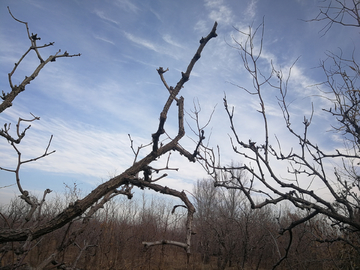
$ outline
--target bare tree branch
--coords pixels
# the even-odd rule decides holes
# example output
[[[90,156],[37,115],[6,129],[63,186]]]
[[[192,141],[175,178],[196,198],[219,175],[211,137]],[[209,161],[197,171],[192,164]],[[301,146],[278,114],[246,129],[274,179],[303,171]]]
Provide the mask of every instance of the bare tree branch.
[[[146,171],[149,176],[152,170],[158,171],[161,169],[153,169],[149,164],[174,149],[194,163],[197,154],[192,154],[179,145],[179,141],[185,135],[184,124],[184,97],[176,97],[184,85],[189,79],[192,70],[195,64],[200,57],[202,51],[209,40],[217,36],[216,31],[217,24],[216,22],[208,35],[200,40],[200,44],[194,56],[190,62],[185,73],[182,73],[181,78],[175,87],[172,89],[168,87],[163,76],[163,72],[159,72],[161,79],[166,87],[169,91],[169,96],[160,115],[159,126],[156,132],[152,135],[153,143],[153,150],[142,159],[137,160],[139,152],[144,146],[140,146],[137,151],[134,149],[133,142],[130,135],[131,148],[135,156],[134,163],[122,173],[114,177],[97,187],[82,199],[78,199],[57,215],[48,221],[39,224],[35,227],[31,226],[27,228],[8,228],[0,230],[0,243],[19,241],[32,241],[67,224],[71,223],[75,218],[85,214],[82,224],[86,224],[91,216],[108,201],[115,196],[119,194],[125,195],[130,199],[132,196],[132,187],[135,186],[142,188],[146,187],[158,192],[180,198],[186,206],[188,213],[186,225],[186,242],[179,246],[185,247],[189,259],[191,241],[193,216],[195,209],[184,192],[180,192],[170,188],[153,183],[157,179],[146,181]],[[176,137],[172,139],[168,143],[159,145],[160,136],[165,133],[165,125],[168,112],[175,99],[178,110],[178,133]],[[1,112],[9,106],[17,94],[25,89],[25,85],[35,78],[46,63],[60,57],[70,57],[66,52],[62,55],[50,56],[47,60],[43,61],[39,53],[40,64],[31,77],[24,80],[20,86],[13,86],[11,93],[3,96],[4,101],[0,111]],[[34,161],[53,153],[48,151],[50,145],[51,139],[43,155],[33,159],[21,161],[21,152],[16,148],[15,144],[16,140],[8,137],[13,147],[19,156],[18,169],[9,171],[17,172],[21,164]],[[18,187],[24,200],[32,206],[35,205],[41,210],[42,202],[38,203],[30,200],[28,192],[22,189],[19,176],[17,178]],[[82,231],[83,226],[62,244],[63,247],[70,245]],[[30,35],[28,31],[32,44],[30,49],[37,51],[38,48],[35,43],[38,39],[36,35]],[[144,171],[144,180],[138,177],[140,171]],[[15,67],[9,78],[10,85],[12,86],[11,77],[16,69]],[[47,262],[53,261],[54,253],[47,260]],[[4,134],[8,135],[8,129],[5,125]],[[47,189],[44,194],[43,201],[45,196],[51,190]],[[19,65],[24,56],[18,62],[17,66]],[[27,23],[18,21],[25,24],[28,30]],[[167,161],[166,169],[169,169]],[[31,209],[32,214],[36,210]],[[158,179],[165,177],[165,174]],[[174,243],[173,240],[167,243]]]
[[[12,103],[17,96],[19,94],[25,90],[26,85],[30,84],[30,82],[36,78],[42,69],[47,63],[56,61],[57,58],[65,57],[69,57],[80,56],[80,54],[70,54],[66,51],[61,55],[59,50],[55,55],[51,55],[44,61],[40,54],[39,49],[44,48],[50,46],[54,44],[54,42],[51,42],[42,46],[37,46],[37,40],[41,39],[35,34],[31,34],[27,22],[24,22],[14,17],[10,10],[8,6],[8,10],[13,19],[25,25],[27,32],[28,37],[31,43],[29,48],[21,57],[17,63],[15,63],[14,67],[8,75],[9,84],[11,89],[9,93],[2,92],[1,99],[3,100],[0,104],[0,113],[6,109],[12,106]],[[12,77],[15,72],[18,68],[22,62],[22,61],[28,54],[32,50],[34,50],[40,62],[40,63],[34,71],[30,76],[26,76],[22,82],[18,85],[14,85],[12,81]]]
[[[360,2],[357,0],[324,0],[322,1],[325,5],[328,1],[327,5],[320,6],[320,10],[318,14],[314,19],[308,20],[309,22],[314,21],[325,21],[326,23],[324,27],[320,31],[325,35],[331,28],[334,24],[338,24],[342,26],[349,27],[347,26],[354,27],[360,27]]]

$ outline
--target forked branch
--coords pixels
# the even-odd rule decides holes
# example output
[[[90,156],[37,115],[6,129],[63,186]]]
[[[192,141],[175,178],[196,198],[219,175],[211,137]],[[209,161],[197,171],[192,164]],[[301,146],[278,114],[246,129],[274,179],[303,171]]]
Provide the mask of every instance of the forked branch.
[[[185,193],[174,190],[167,187],[148,182],[138,177],[139,173],[150,166],[150,163],[156,160],[161,156],[168,153],[173,150],[177,150],[181,154],[186,156],[190,161],[194,161],[195,157],[188,151],[179,146],[178,142],[185,135],[184,124],[184,98],[177,96],[184,84],[189,80],[190,74],[204,47],[211,38],[216,37],[216,30],[217,24],[216,21],[208,36],[200,40],[200,44],[194,56],[190,62],[185,73],[183,73],[175,88],[171,92],[164,106],[160,115],[159,126],[157,132],[152,135],[153,141],[153,148],[151,152],[143,158],[133,163],[130,167],[120,174],[110,179],[97,187],[85,197],[76,201],[50,220],[44,223],[30,229],[14,228],[0,230],[0,243],[18,241],[24,241],[30,238],[34,240],[67,224],[75,218],[80,216],[88,210],[91,212],[98,208],[99,204],[96,204],[99,200],[106,201],[117,193],[127,195],[130,199],[132,186],[136,186],[140,188],[146,187],[159,192],[180,198],[184,203],[188,209],[186,250],[189,255],[190,251],[190,244],[192,228],[192,216],[195,210]],[[165,131],[164,127],[169,109],[175,99],[178,110],[178,133],[176,137],[166,144],[159,147],[159,138]],[[6,108],[5,100],[9,104],[13,99],[9,95],[5,97],[2,107]],[[42,63],[37,69],[39,71],[47,61],[51,61],[52,57]],[[138,152],[134,150],[131,137],[130,136],[131,146],[136,157]],[[25,84],[30,81],[25,81],[20,88],[15,88],[18,90],[24,89]],[[62,56],[56,55],[54,59]],[[118,189],[120,186],[125,188]]]
[[[54,55],[50,55],[45,61],[38,50],[44,48],[50,46],[55,43],[53,42],[40,46],[37,45],[37,41],[41,39],[37,34],[30,33],[29,27],[27,22],[22,21],[16,18],[11,12],[8,6],[8,11],[14,20],[25,25],[28,37],[30,41],[30,46],[28,50],[22,55],[11,71],[8,75],[9,84],[11,89],[9,93],[2,92],[0,97],[3,101],[0,104],[0,113],[12,106],[12,103],[17,96],[18,95],[25,90],[26,85],[30,84],[30,82],[36,78],[41,70],[47,63],[56,61],[57,58],[64,57],[69,57],[80,56],[80,54],[69,54],[66,50],[62,55],[60,50]],[[28,54],[31,50],[35,51],[40,63],[34,71],[30,76],[25,76],[22,82],[18,85],[14,85],[12,81],[12,77],[15,72],[19,67],[23,60]]]

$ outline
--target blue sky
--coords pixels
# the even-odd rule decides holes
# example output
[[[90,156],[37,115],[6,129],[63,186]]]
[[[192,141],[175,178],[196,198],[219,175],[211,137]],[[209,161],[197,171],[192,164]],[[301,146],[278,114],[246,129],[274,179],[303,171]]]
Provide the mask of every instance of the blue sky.
[[[235,105],[239,128],[244,139],[261,140],[262,123],[256,110],[258,102],[232,84],[250,86],[251,81],[245,72],[238,51],[231,47],[233,37],[240,38],[236,29],[246,30],[249,25],[258,26],[265,19],[264,49],[263,54],[264,71],[268,69],[270,60],[285,72],[297,58],[301,56],[293,70],[291,82],[294,120],[300,124],[304,115],[309,115],[312,100],[315,105],[314,126],[310,134],[315,138],[319,138],[319,144],[331,148],[335,143],[333,135],[325,132],[329,127],[329,115],[321,111],[322,106],[327,106],[326,101],[316,99],[317,90],[311,86],[324,80],[322,71],[317,67],[327,51],[337,52],[339,46],[346,52],[353,52],[355,44],[359,44],[359,30],[335,26],[325,35],[319,32],[325,23],[304,22],[318,14],[318,1],[313,0],[272,1],[260,0],[148,1],[137,0],[99,1],[5,1],[0,2],[0,90],[9,91],[7,75],[29,45],[24,25],[18,23],[11,18],[6,9],[9,5],[14,16],[29,23],[30,31],[41,37],[39,44],[55,41],[54,45],[41,51],[44,58],[60,50],[72,53],[82,53],[81,57],[61,59],[47,65],[38,76],[15,101],[13,106],[0,115],[0,125],[10,121],[14,128],[18,117],[29,118],[31,113],[41,117],[41,121],[34,122],[20,148],[24,158],[32,158],[43,153],[50,135],[54,136],[50,149],[55,149],[56,153],[44,159],[25,165],[21,171],[21,178],[24,188],[40,195],[44,189],[49,188],[59,193],[64,190],[64,183],[76,182],[83,191],[89,191],[103,181],[127,168],[133,161],[128,134],[132,136],[135,146],[149,143],[157,127],[159,114],[167,97],[167,91],[163,86],[156,69],[161,66],[170,70],[164,75],[169,85],[175,85],[180,77],[180,72],[185,70],[197,47],[200,38],[207,35],[214,23],[218,22],[218,37],[208,44],[181,94],[185,99],[185,108],[189,113],[197,99],[201,106],[201,121],[206,122],[214,107],[216,108],[212,121],[206,131],[206,136],[211,132],[210,146],[220,145],[226,163],[236,157],[231,154],[228,139],[229,125],[221,102],[225,92],[231,105]],[[160,182],[174,188],[191,190],[196,180],[207,176],[198,164],[189,164],[186,159],[173,154],[169,166],[180,168],[179,172],[169,171],[169,177]],[[270,89],[266,95],[272,135],[277,134],[289,145],[295,143],[281,131],[282,117],[277,105],[274,91]],[[0,140],[0,166],[13,169],[16,164],[16,155],[5,140]],[[15,84],[31,73],[38,63],[35,55],[30,55],[13,78]],[[13,186],[0,189],[0,202],[4,203],[17,192]],[[0,170],[0,187],[14,184],[14,175]],[[177,126],[175,113],[169,118],[166,130],[171,134],[175,134]],[[187,126],[187,136],[181,144],[194,149],[193,135]],[[158,162],[160,168],[164,166],[166,158]]]

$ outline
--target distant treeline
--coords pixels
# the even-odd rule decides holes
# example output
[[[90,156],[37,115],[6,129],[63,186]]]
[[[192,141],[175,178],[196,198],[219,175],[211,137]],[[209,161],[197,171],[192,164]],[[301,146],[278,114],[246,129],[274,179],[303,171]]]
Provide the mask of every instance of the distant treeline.
[[[196,208],[194,223],[194,234],[192,240],[192,254],[189,261],[188,269],[270,269],[286,256],[277,269],[360,269],[360,254],[347,241],[354,243],[354,237],[360,238],[358,234],[347,235],[330,226],[326,218],[315,218],[293,229],[291,235],[287,233],[281,234],[281,229],[289,225],[293,220],[297,220],[305,213],[285,206],[252,210],[242,194],[237,190],[227,190],[214,187],[210,180],[198,181],[193,191],[193,201]],[[85,226],[81,218],[28,244],[32,245],[28,254],[22,254],[20,248],[24,243],[7,243],[0,246],[1,268],[23,261],[21,269],[58,269],[187,269],[187,256],[185,251],[178,247],[169,245],[162,245],[145,248],[142,242],[168,240],[184,242],[185,236],[185,223],[187,211],[180,208],[172,214],[174,203],[154,196],[150,198],[144,195],[143,198],[130,200],[124,197],[108,202],[103,209],[97,212]],[[28,212],[27,205],[16,197],[9,205],[1,207],[0,227],[18,228]],[[38,225],[56,215],[68,204],[79,196],[76,192],[70,191],[64,196],[59,196],[48,201],[44,206]]]

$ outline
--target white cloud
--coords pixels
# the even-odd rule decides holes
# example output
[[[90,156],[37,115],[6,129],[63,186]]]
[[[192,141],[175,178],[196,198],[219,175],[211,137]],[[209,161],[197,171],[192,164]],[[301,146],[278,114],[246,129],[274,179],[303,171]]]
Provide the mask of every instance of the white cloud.
[[[183,48],[183,46],[179,43],[173,40],[174,39],[170,36],[172,35],[165,34],[167,35],[163,35],[163,40],[169,44],[180,48]]]
[[[107,43],[109,43],[113,45],[114,45],[116,44],[112,41],[105,38],[101,37],[97,35],[94,35],[95,38],[99,40],[103,41]]]
[[[113,23],[117,25],[120,25],[118,24],[120,23],[115,20],[107,16],[106,16],[104,11],[96,10],[94,12],[97,16],[106,21]]]
[[[232,13],[230,9],[225,6],[220,6],[219,8],[210,12],[209,16],[211,19],[220,23],[231,24],[232,20]]]
[[[254,19],[256,15],[256,11],[258,0],[250,0],[250,2],[247,7],[245,13],[248,17],[248,20],[252,20]]]
[[[194,29],[195,30],[201,33],[206,33],[204,32],[208,31],[208,26],[205,20],[200,20],[195,24]]]
[[[231,24],[232,24],[233,20],[233,15],[231,9],[226,5],[225,5],[223,0],[205,0],[205,6],[209,8],[210,9],[209,18],[214,21],[217,21],[218,23]]]
[[[164,41],[171,46],[162,46],[158,44],[156,44],[147,39],[140,37],[134,35],[125,31],[124,30],[124,34],[127,39],[136,44],[140,46],[153,51],[157,53],[166,55],[170,56],[175,59],[181,59],[181,51],[176,51],[176,54],[174,51],[174,46],[178,48],[183,49],[184,47],[180,44],[176,42],[172,39],[170,35],[164,35],[163,38]]]
[[[148,40],[138,37],[130,33],[124,31],[124,34],[126,38],[135,43],[141,46],[156,52],[159,53],[161,53],[161,51],[158,46],[157,46]]]
[[[158,12],[157,13],[154,9],[150,8],[149,7],[149,11],[155,15],[157,19],[161,22],[163,22],[163,19],[162,21],[161,17]]]
[[[137,13],[139,9],[137,6],[130,1],[128,0],[118,0],[114,3],[118,6],[127,11],[130,11],[134,13]]]
[[[72,173],[91,176],[100,178],[115,170],[122,170],[132,163],[133,155],[130,148],[130,142],[127,134],[111,132],[101,130],[94,126],[71,120],[66,121],[57,118],[32,122],[31,126],[22,142],[18,147],[21,152],[23,160],[34,158],[43,154],[50,138],[51,133],[54,135],[49,151],[56,150],[54,154],[40,160],[30,163],[31,168],[50,172],[67,173]],[[0,144],[3,159],[1,166],[12,168],[16,167],[17,157],[15,150],[8,144]],[[8,110],[3,113],[1,118],[6,122],[16,122],[19,115],[27,115],[24,112]],[[133,139],[138,142],[143,142],[144,140],[135,136]],[[14,125],[11,129],[15,129]]]

